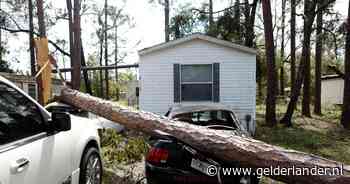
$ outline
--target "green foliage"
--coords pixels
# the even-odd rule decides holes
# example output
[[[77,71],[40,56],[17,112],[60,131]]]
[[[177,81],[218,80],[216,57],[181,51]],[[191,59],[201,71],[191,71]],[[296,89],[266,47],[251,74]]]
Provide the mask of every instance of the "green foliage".
[[[177,39],[193,33],[200,32],[206,34],[210,34],[211,36],[218,37],[225,40],[236,42],[242,41],[241,34],[243,27],[240,22],[241,16],[240,12],[240,8],[231,8],[224,11],[223,15],[217,16],[215,21],[214,19],[214,24],[209,29],[209,16],[207,12],[209,8],[207,3],[203,3],[201,9],[196,9],[190,6],[190,3],[180,7],[175,16],[171,18],[170,27],[170,33],[173,39]]]
[[[176,11],[179,13],[170,19],[170,35],[172,39],[178,39],[196,32],[203,32],[204,29],[205,31],[205,27],[207,24],[207,17],[205,17],[201,14],[193,11],[190,4],[186,4],[188,5],[182,6]]]
[[[6,52],[6,51],[2,44],[1,43],[0,50],[1,54],[0,63],[0,72],[6,72],[11,73],[14,71],[12,70],[11,70],[8,62],[4,60],[3,61],[3,57]]]
[[[241,39],[241,32],[240,17],[236,17],[240,15],[239,14],[237,15],[235,11],[231,9],[226,11],[225,12],[223,16],[219,17],[216,24],[217,24],[215,32],[216,35],[220,35],[222,38],[222,39],[230,41],[239,42]]]
[[[350,147],[349,132],[341,131],[342,130],[332,131],[320,132],[298,127],[293,128],[289,128],[279,127],[271,128],[260,126],[257,129],[256,139],[258,139],[270,144],[281,146],[288,149],[292,149],[322,156],[331,159],[332,159],[350,164]]]
[[[129,164],[134,163],[141,160],[148,151],[148,146],[145,141],[143,137],[139,136],[133,137],[126,137],[121,134],[116,133],[116,131],[111,129],[106,129],[103,133],[101,140],[102,152],[103,159],[105,164],[108,168],[112,168],[120,164]]]
[[[13,72],[10,68],[8,63],[6,61],[2,60],[0,60],[0,72],[7,72],[12,73]]]

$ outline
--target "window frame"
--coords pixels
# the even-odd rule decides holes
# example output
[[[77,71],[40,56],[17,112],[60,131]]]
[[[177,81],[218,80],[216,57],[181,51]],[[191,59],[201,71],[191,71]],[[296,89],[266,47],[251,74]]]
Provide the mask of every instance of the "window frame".
[[[179,69],[180,85],[180,102],[213,102],[214,100],[214,64],[212,63],[202,63],[198,64],[178,64],[180,65]],[[211,67],[211,82],[183,82],[182,79],[182,67],[185,66],[197,66],[200,65],[210,65]],[[184,85],[199,84],[210,84],[211,86],[211,100],[200,100],[196,101],[190,100],[183,100],[182,97],[182,87],[183,83]]]
[[[28,93],[27,94],[34,99],[37,99],[38,98],[37,93],[37,86],[36,85],[32,83],[28,83],[27,85]],[[31,91],[30,91],[33,86],[34,92],[34,96],[31,95]]]
[[[49,136],[49,135],[46,130],[45,131],[29,136],[25,137],[6,143],[2,145],[0,145],[0,154],[4,152],[11,151],[9,150],[15,149],[19,147],[33,142],[46,137]],[[36,108],[36,109],[38,112],[44,126],[47,127],[47,122],[40,108],[33,100],[29,98],[22,92],[11,85],[5,82],[0,81],[0,85],[4,85],[14,90],[21,95],[31,102]]]

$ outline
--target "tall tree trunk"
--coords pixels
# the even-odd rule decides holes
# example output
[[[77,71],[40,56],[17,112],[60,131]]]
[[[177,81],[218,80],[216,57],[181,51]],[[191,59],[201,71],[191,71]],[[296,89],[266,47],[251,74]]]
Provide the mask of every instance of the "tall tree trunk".
[[[295,85],[296,75],[296,0],[291,0],[291,11],[290,30],[290,48],[290,61],[291,65],[290,69],[291,81],[291,91],[293,91]]]
[[[32,0],[28,0],[28,5],[29,23],[29,44],[30,58],[31,74],[33,77],[36,73],[35,58],[34,38],[34,34],[33,36],[34,29],[33,20],[33,5]]]
[[[73,29],[74,49],[73,68],[72,83],[72,88],[75,89],[79,90],[80,89],[81,75],[81,63],[82,59],[81,54],[81,28],[80,13],[81,5],[80,0],[74,0],[73,17],[74,17],[73,24]]]
[[[241,31],[240,16],[240,0],[236,0],[235,2],[234,9],[234,20],[236,25],[236,29],[237,39],[239,42],[240,44],[242,40],[241,37]]]
[[[68,15],[69,35],[69,39],[70,55],[70,62],[71,68],[74,68],[74,59],[75,57],[74,48],[73,25],[73,17],[72,12],[73,12],[72,8],[72,4],[71,0],[66,0],[66,3]],[[71,79],[72,77],[74,72],[72,69],[71,74]]]
[[[285,18],[286,4],[286,0],[282,0],[282,14],[281,31],[281,45],[280,66],[280,95],[283,96],[284,96],[285,92],[284,91],[285,85],[284,73],[284,60],[285,44],[284,40],[285,36]]]
[[[295,109],[297,104],[301,89],[304,80],[305,70],[307,69],[306,66],[310,59],[310,40],[312,31],[312,27],[314,20],[315,16],[314,14],[315,6],[312,2],[311,0],[305,0],[304,9],[304,15],[305,13],[303,36],[304,36],[303,43],[302,54],[299,68],[297,76],[295,83],[295,87],[293,89],[291,96],[290,102],[289,102],[287,110],[281,122],[287,126],[292,126],[292,124],[291,120]]]
[[[315,60],[315,97],[314,110],[315,114],[320,115],[321,115],[321,83],[322,63],[322,56],[323,38],[322,34],[323,20],[323,12],[322,10],[317,13],[317,18],[316,23],[317,21],[316,36],[316,46],[315,55],[316,53]],[[317,5],[319,6],[322,4],[320,3]]]
[[[99,72],[99,80],[100,78],[99,82],[100,90],[99,88],[100,92],[100,97],[103,98],[104,98],[104,89],[103,85],[104,85],[103,75],[103,71],[101,69]],[[103,34],[101,34],[100,43],[100,48],[99,61],[99,65],[102,66],[103,66]]]
[[[37,15],[38,19],[39,33],[40,37],[45,38],[46,36],[46,30],[44,17],[43,0],[37,0],[37,4],[36,2],[37,8]],[[38,100],[40,104],[44,105],[43,87],[42,80],[41,82],[40,78],[41,77],[37,78],[38,97]],[[39,72],[40,68],[39,65],[37,69]]]
[[[350,3],[349,1],[348,15],[346,27],[347,29],[346,41],[345,62],[345,68],[344,87],[343,105],[342,112],[341,123],[346,129],[350,129]]]
[[[170,16],[170,7],[169,0],[164,0],[164,8],[165,18],[164,16],[165,20],[165,42],[167,42],[171,39],[169,38],[170,32],[169,28]]]
[[[37,13],[38,19],[39,31],[40,37],[46,37],[46,30],[45,21],[43,5],[43,0],[37,0]]]
[[[302,109],[302,115],[306,116],[307,117],[311,117],[310,105],[311,101],[311,73],[310,54],[310,49],[312,48],[309,48],[307,56],[305,59],[305,66],[304,75],[303,86],[303,90]]]
[[[0,63],[2,60],[2,54],[3,50],[2,45],[2,31],[0,28]],[[0,0],[0,9],[3,7],[1,6],[2,4],[2,0]],[[0,24],[0,26],[4,26],[2,25]],[[0,23],[2,23],[1,21]]]
[[[254,31],[255,19],[257,6],[258,4],[258,0],[254,0],[249,11],[250,11],[249,16],[245,18],[247,22],[245,23],[246,25],[246,32],[247,32],[245,40],[245,45],[248,47],[253,47],[254,45],[255,32]],[[250,1],[246,0],[248,4],[250,3],[248,2]],[[248,9],[250,6],[249,4]]]
[[[266,110],[266,116],[265,114],[266,123],[270,126],[275,126],[276,124],[276,94],[277,78],[275,62],[275,53],[273,33],[272,18],[271,7],[270,0],[262,0],[263,14],[264,25],[265,39],[266,58],[267,64],[267,87]]]
[[[92,95],[91,81],[89,79],[89,75],[87,70],[83,70],[83,75],[86,91],[88,94]],[[84,67],[88,66],[86,64],[86,63],[84,50],[81,38],[80,40],[81,48],[81,65]]]
[[[117,19],[116,17],[115,24],[115,41],[114,39],[115,43],[115,66],[118,66],[118,26]],[[118,70],[116,67],[115,72],[115,81],[117,86],[116,87],[116,100],[119,101],[119,84],[118,86],[119,78]]]
[[[108,23],[107,19],[108,13],[108,0],[105,0],[105,9],[104,7],[105,13],[105,19],[104,24],[105,22],[104,33],[105,49],[105,66],[108,66],[108,34]],[[108,70],[105,70],[105,82],[106,94],[105,98],[108,99],[109,99],[109,74]]]
[[[209,19],[208,34],[212,36],[213,36],[214,29],[213,25],[214,26],[213,10],[213,0],[209,0]]]

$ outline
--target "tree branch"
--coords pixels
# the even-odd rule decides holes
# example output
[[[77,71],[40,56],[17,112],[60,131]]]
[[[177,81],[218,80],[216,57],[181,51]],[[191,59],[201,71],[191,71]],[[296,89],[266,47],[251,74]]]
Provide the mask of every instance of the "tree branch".
[[[30,31],[25,29],[13,29],[5,27],[0,27],[1,30],[8,31],[10,33],[30,33]],[[64,55],[70,57],[70,54],[63,49],[59,47],[56,43],[51,40],[48,40],[49,43]],[[33,32],[34,35],[39,36],[39,33]]]

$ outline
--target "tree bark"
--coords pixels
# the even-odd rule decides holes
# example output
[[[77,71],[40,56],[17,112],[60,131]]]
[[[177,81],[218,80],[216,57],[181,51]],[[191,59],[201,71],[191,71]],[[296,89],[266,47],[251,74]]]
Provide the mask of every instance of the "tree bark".
[[[35,76],[36,72],[35,57],[34,39],[34,33],[33,35],[34,30],[33,19],[33,5],[32,0],[28,0],[28,5],[29,23],[29,47],[30,57],[31,75],[34,76]]]
[[[152,113],[135,111],[122,107],[117,104],[84,94],[77,91],[66,88],[62,90],[61,99],[64,102],[96,114],[112,121],[117,122],[123,125],[127,128],[153,135],[155,130],[159,130],[168,133],[190,145],[197,149],[210,154],[224,161],[230,162],[234,161],[240,163],[240,166],[255,168],[308,168],[310,169],[315,167],[322,168],[343,168],[343,175],[338,176],[316,175],[310,175],[298,176],[294,175],[274,176],[270,176],[276,179],[289,183],[295,183],[312,184],[316,183],[323,184],[346,184],[350,183],[350,167],[341,163],[316,156],[275,146],[269,145],[263,142],[249,138],[233,135],[232,132],[213,130],[203,127],[177,121],[168,120]]]
[[[213,28],[214,24],[213,11],[213,0],[209,0],[209,18],[208,33],[209,35],[213,36],[214,26]]]
[[[258,3],[258,0],[254,0],[251,6],[250,10],[249,17],[246,18],[246,30],[247,32],[245,40],[245,45],[248,47],[254,47],[254,43],[255,33],[254,29],[255,21],[256,11]],[[249,4],[249,1],[248,2]]]
[[[285,93],[284,92],[285,85],[284,79],[284,60],[285,44],[284,40],[285,34],[285,18],[286,4],[286,0],[282,0],[282,14],[281,31],[281,51],[280,60],[281,64],[280,69],[280,95],[283,96],[284,96]]]
[[[169,0],[164,0],[164,4],[165,22],[164,21],[165,25],[165,42],[167,42],[171,39],[169,38],[170,32],[169,28],[170,16],[170,7]]]
[[[264,25],[265,39],[266,58],[267,66],[267,89],[266,108],[266,112],[265,117],[266,123],[270,126],[275,126],[276,124],[276,96],[277,76],[275,62],[275,53],[272,23],[272,19],[271,8],[270,0],[262,0],[263,14]]]
[[[305,64],[303,86],[303,90],[302,109],[302,115],[306,116],[307,117],[311,117],[310,105],[311,103],[311,73],[310,54],[310,43],[307,43],[309,48],[308,49],[307,54],[305,60]],[[312,30],[304,30],[304,32],[308,31],[312,32]],[[311,38],[311,34],[310,32],[310,36]]]
[[[88,71],[84,70],[83,71],[83,75],[86,91],[88,94],[92,95],[92,92],[91,83],[89,79],[89,76]],[[86,67],[86,63],[84,49],[82,44],[82,40],[80,38],[81,50],[81,63],[82,67]]]
[[[104,86],[103,81],[104,81],[103,78],[103,71],[101,70],[99,71],[99,75],[100,81],[99,79],[100,87],[100,97],[103,98],[104,98],[104,89],[103,84]],[[103,66],[103,36],[101,36],[100,43],[100,50],[99,65],[102,66]]]
[[[118,66],[118,21],[116,16],[115,25],[115,49],[114,53],[115,55],[115,66]],[[116,100],[119,101],[119,84],[118,86],[119,78],[118,70],[116,67],[115,72],[115,81],[117,86],[116,87]]]
[[[73,11],[72,4],[71,0],[66,0],[66,4],[67,8],[68,18],[69,34],[69,38],[70,56],[70,62],[71,68],[74,68],[74,60],[75,56],[74,49],[74,38],[73,33],[74,35],[73,26],[73,17],[72,13]],[[73,73],[73,69],[71,72],[71,79],[74,74]]]
[[[344,88],[343,105],[342,112],[341,123],[346,129],[350,129],[350,1],[349,3],[348,16],[346,26],[347,31],[346,40],[345,62],[345,69]]]
[[[237,40],[240,44],[242,40],[241,37],[241,22],[240,17],[241,19],[240,8],[240,0],[236,0],[234,6],[234,19],[236,27]]]
[[[44,17],[43,0],[37,0],[37,4],[36,2],[37,8],[37,13],[39,29],[39,36],[42,38],[46,38],[46,29]],[[43,86],[42,82],[39,76],[37,79],[38,98],[39,103],[42,105],[44,105]],[[38,64],[37,71],[41,70],[40,69],[40,66]]]
[[[3,48],[2,43],[2,29],[0,29],[0,62],[2,62],[2,57],[3,49],[2,46]],[[2,4],[2,0],[0,0],[0,9],[3,7],[1,6]],[[3,26],[2,24],[1,27]]]
[[[71,84],[73,89],[80,89],[81,75],[81,63],[82,59],[81,52],[81,28],[80,13],[81,5],[80,0],[74,0],[73,17],[73,32],[74,52],[73,50],[74,54],[73,53],[74,58],[72,58],[73,64],[73,68]]]
[[[291,70],[290,68],[291,82],[291,91],[293,91],[295,85],[296,75],[296,0],[291,0],[291,11],[290,30],[290,47],[291,47],[290,56]]]
[[[37,0],[37,13],[38,19],[39,31],[40,37],[46,37],[46,30],[45,21],[43,5],[43,0]]]
[[[322,56],[323,38],[322,34],[323,20],[323,12],[322,10],[317,13],[317,18],[316,23],[317,21],[316,35],[316,39],[315,58],[315,94],[314,113],[318,115],[320,115],[322,114],[321,109],[321,83],[322,63]]]
[[[292,126],[292,124],[291,120],[295,109],[297,104],[298,99],[300,95],[301,88],[303,83],[305,74],[305,70],[310,69],[306,67],[308,62],[309,64],[310,56],[310,41],[312,30],[312,26],[314,21],[315,15],[315,7],[314,3],[310,2],[310,0],[305,0],[304,9],[305,18],[304,19],[304,25],[303,36],[304,38],[303,43],[302,54],[298,72],[294,87],[292,92],[290,102],[289,102],[287,110],[284,116],[281,121],[281,123],[285,124],[287,126]]]
[[[105,57],[104,55],[105,62],[105,66],[107,66],[109,65],[108,58],[108,20],[107,22],[108,14],[108,0],[105,0],[105,5],[104,9],[105,13],[105,19],[104,24],[105,22],[104,32],[105,50]],[[106,93],[105,98],[108,99],[109,99],[109,73],[107,69],[105,72],[105,85]]]

